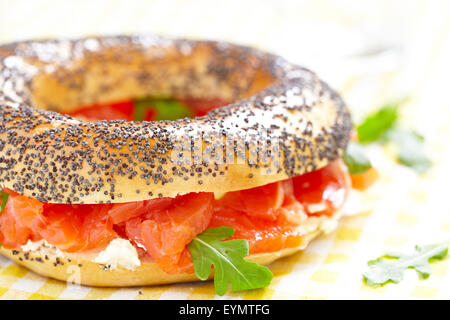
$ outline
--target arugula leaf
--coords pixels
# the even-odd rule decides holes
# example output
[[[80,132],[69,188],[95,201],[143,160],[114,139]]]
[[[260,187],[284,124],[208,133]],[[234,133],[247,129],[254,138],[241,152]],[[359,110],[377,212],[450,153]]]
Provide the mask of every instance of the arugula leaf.
[[[406,269],[415,269],[419,274],[421,278],[425,279],[429,277],[430,271],[429,261],[432,259],[437,260],[441,260],[447,255],[448,249],[448,243],[441,243],[428,245],[422,247],[418,246],[415,247],[415,252],[411,254],[391,253],[377,259],[368,262],[369,270],[362,275],[368,285],[373,286],[383,285],[389,282],[398,283],[403,279],[403,274]]]
[[[9,193],[3,192],[5,191],[0,191],[0,213],[3,212],[4,209],[7,203],[8,197],[9,197]],[[1,242],[0,244],[0,248],[2,246]]]
[[[154,109],[156,112],[156,117],[154,120],[158,121],[161,120],[174,120],[186,117],[192,117],[193,113],[189,107],[182,103],[174,100],[168,99],[147,99],[143,100],[135,101],[135,112],[133,117],[135,121],[144,121],[146,112],[149,109]]]
[[[358,140],[362,143],[366,143],[373,142],[377,140],[388,130],[394,126],[398,118],[398,109],[399,103],[384,105],[382,108],[375,112],[369,115],[361,124],[357,126]]]
[[[3,191],[0,191],[0,211],[1,213],[4,209],[7,203],[7,202],[9,195],[9,194]]]
[[[220,227],[216,228],[209,228],[199,235],[188,245],[188,249],[191,253],[195,272],[198,278],[202,280],[207,280],[211,272],[211,266],[214,265],[215,272],[214,277],[215,290],[218,295],[224,295],[227,291],[231,283],[231,291],[237,291],[261,288],[268,286],[273,278],[272,272],[266,267],[244,260],[249,253],[248,241],[243,239],[222,241],[231,237],[234,233],[234,229],[230,227]]]
[[[351,175],[363,173],[372,167],[372,166],[368,158],[366,157],[362,148],[357,142],[350,141],[344,154],[343,159],[348,168]]]
[[[413,169],[420,173],[424,172],[430,168],[432,164],[430,159],[426,155],[423,150],[424,138],[416,132],[398,129],[394,130],[390,130],[387,138],[395,142],[398,149],[397,159],[400,163]]]
[[[399,105],[405,101],[401,100],[396,103],[386,105],[377,111],[368,116],[357,128],[358,138],[359,142],[364,143],[377,142],[382,143],[386,143],[390,141],[394,142],[397,149],[397,158],[398,162],[415,170],[421,174],[430,168],[432,164],[430,160],[423,151],[424,138],[415,132],[399,129],[397,125]],[[346,161],[352,161],[348,159]]]

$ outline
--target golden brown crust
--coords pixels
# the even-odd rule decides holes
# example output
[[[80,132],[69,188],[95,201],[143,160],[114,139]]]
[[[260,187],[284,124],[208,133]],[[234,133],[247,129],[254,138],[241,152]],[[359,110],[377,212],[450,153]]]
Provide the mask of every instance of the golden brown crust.
[[[250,48],[218,42],[174,40],[150,36],[134,36],[21,42],[0,46],[0,185],[43,202],[54,203],[95,203],[136,201],[199,191],[224,192],[259,186],[320,168],[341,155],[347,143],[351,126],[349,114],[341,98],[312,72],[273,55]],[[145,122],[106,121],[86,122],[46,110],[68,112],[81,105],[148,96],[221,98],[240,102],[210,112],[206,117],[173,121]]]
[[[90,259],[69,255],[43,254],[39,252],[22,252],[1,247],[0,254],[4,255],[19,264],[35,272],[40,275],[49,277],[64,281],[91,286],[106,287],[120,287],[153,285],[183,282],[200,281],[194,274],[183,273],[179,274],[168,274],[161,270],[156,263],[149,262],[145,262],[133,270],[128,270],[121,267],[112,270],[104,268],[101,264],[94,262]],[[263,265],[267,265],[278,259],[292,254],[305,248],[309,242],[319,234],[319,230],[304,236],[304,241],[299,247],[286,249],[271,253],[266,253],[251,255],[245,259]],[[210,279],[214,276],[212,272]]]

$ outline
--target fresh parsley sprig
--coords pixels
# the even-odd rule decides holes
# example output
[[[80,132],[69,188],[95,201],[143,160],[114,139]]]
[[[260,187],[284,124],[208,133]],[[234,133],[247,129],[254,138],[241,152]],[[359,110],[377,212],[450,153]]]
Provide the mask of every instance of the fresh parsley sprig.
[[[448,243],[440,243],[423,246],[424,247],[416,246],[415,251],[411,254],[393,253],[389,253],[375,260],[368,261],[369,270],[363,274],[363,278],[368,285],[373,286],[380,286],[390,282],[397,283],[403,279],[404,271],[408,269],[413,269],[417,271],[421,278],[425,279],[429,277],[430,273],[430,268],[429,264],[430,260],[441,260],[448,254]]]
[[[261,288],[268,286],[273,278],[272,272],[266,267],[244,260],[249,253],[248,241],[242,239],[222,241],[231,237],[235,231],[232,227],[225,227],[209,228],[199,235],[188,245],[188,249],[191,253],[195,272],[198,278],[202,280],[207,280],[211,273],[211,266],[214,266],[214,284],[217,295],[224,295],[231,285],[231,291],[238,291]]]

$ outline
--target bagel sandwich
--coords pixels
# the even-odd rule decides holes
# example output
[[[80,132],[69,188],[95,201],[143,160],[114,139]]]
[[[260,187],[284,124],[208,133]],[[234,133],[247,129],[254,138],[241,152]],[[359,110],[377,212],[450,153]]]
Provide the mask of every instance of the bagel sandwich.
[[[214,279],[216,286],[240,290],[266,286],[270,281],[270,271],[263,266],[305,248],[315,236],[335,229],[351,186],[349,173],[342,159],[352,128],[350,115],[342,98],[313,72],[274,55],[251,48],[222,42],[164,38],[155,36],[111,36],[71,40],[63,39],[18,42],[0,46],[0,184],[2,191],[0,222],[0,253],[39,274],[60,280],[95,286],[139,286]],[[227,279],[233,272],[220,265],[220,258],[243,272],[235,280]],[[252,279],[251,270],[258,274],[259,279]]]

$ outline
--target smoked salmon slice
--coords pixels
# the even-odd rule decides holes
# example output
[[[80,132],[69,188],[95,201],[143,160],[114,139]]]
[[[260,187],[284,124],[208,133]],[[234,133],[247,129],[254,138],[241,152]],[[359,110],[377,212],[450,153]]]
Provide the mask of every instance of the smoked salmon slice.
[[[66,252],[77,252],[104,248],[113,238],[120,237],[130,240],[142,257],[149,257],[168,273],[193,272],[191,255],[186,246],[199,234],[209,227],[228,226],[234,228],[233,239],[248,239],[251,254],[255,253],[272,252],[299,246],[304,236],[298,226],[310,216],[331,215],[342,205],[348,188],[347,173],[339,162],[332,162],[328,166],[304,175],[246,190],[242,190],[228,193],[218,200],[214,199],[214,194],[209,192],[191,193],[173,198],[159,198],[135,202],[112,204],[48,204],[26,197],[7,189],[2,190],[9,194],[7,203],[0,215],[0,242],[7,248],[19,248],[29,240],[36,241],[43,239]]]

